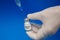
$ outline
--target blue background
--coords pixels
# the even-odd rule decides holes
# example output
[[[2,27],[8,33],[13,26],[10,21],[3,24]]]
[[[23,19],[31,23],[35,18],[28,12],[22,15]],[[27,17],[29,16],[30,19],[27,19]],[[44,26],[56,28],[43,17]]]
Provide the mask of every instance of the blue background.
[[[24,18],[26,18],[27,14],[28,14],[40,11],[46,8],[53,6],[60,5],[60,0],[21,0],[22,7],[23,11],[22,11],[19,9],[21,8],[16,5],[15,0],[0,0],[0,40],[33,40],[27,36],[24,29]],[[57,33],[54,35],[50,37],[46,38],[46,40],[60,40],[60,28]]]

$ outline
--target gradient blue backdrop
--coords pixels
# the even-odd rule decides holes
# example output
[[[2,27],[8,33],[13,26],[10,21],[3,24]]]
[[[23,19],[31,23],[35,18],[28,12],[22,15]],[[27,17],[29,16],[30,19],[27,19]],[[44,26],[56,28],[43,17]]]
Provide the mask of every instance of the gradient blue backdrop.
[[[23,11],[21,11],[19,7],[16,5],[15,0],[0,0],[0,40],[30,40],[32,39],[28,37],[25,32],[24,27],[24,18],[26,18],[26,15],[30,13],[32,13],[43,10],[43,9],[53,6],[60,5],[60,0],[21,0]],[[60,28],[57,33],[54,35],[50,37],[46,38],[46,40],[60,40]]]

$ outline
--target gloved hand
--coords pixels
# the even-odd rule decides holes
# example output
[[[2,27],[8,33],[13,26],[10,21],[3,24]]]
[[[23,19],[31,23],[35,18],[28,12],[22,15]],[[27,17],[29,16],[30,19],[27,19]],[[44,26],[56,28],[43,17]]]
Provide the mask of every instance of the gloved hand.
[[[33,39],[41,39],[50,34],[55,34],[58,29],[59,29],[60,23],[60,6],[53,6],[55,7],[51,7],[43,10],[42,11],[31,14],[29,14],[26,16],[30,19],[35,20],[41,20],[43,22],[42,26],[39,30],[38,29],[36,33],[33,31],[34,30],[35,30],[36,27],[31,29],[33,29],[33,30],[29,31],[26,31],[27,35]]]

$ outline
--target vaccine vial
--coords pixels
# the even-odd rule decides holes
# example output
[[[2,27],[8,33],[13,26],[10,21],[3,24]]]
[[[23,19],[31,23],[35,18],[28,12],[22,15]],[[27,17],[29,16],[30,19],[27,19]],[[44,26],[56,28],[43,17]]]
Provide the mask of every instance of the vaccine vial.
[[[28,18],[26,18],[25,20],[24,27],[25,25],[25,30],[29,30],[27,31],[31,30],[31,25]]]

